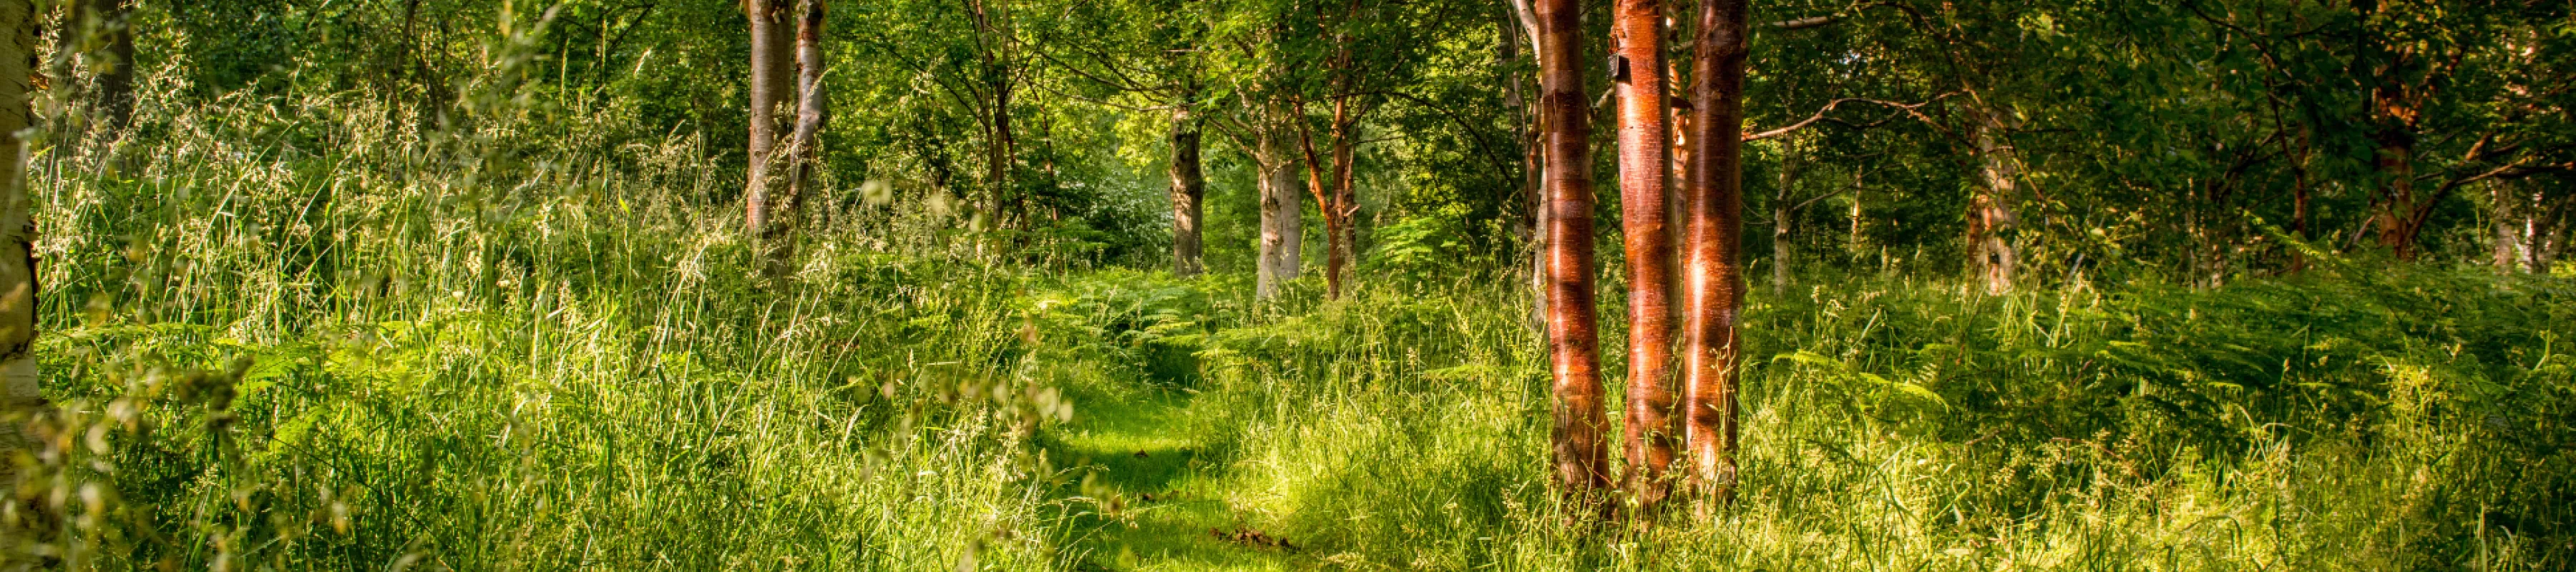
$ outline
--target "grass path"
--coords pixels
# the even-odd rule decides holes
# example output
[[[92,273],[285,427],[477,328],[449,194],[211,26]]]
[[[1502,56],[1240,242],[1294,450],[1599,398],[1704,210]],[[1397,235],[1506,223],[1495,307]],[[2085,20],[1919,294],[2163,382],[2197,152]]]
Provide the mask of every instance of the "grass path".
[[[1074,515],[1069,521],[1074,550],[1081,552],[1076,570],[1140,571],[1219,570],[1292,570],[1293,551],[1246,540],[1221,538],[1210,530],[1233,534],[1247,529],[1227,499],[1230,485],[1223,462],[1212,449],[1224,446],[1226,437],[1194,419],[1204,419],[1193,391],[1141,387],[1120,395],[1075,395],[1079,413],[1072,423],[1052,428],[1040,436],[1040,445],[1059,466],[1088,466],[1094,468],[1087,483],[1078,481],[1060,487],[1056,495]]]

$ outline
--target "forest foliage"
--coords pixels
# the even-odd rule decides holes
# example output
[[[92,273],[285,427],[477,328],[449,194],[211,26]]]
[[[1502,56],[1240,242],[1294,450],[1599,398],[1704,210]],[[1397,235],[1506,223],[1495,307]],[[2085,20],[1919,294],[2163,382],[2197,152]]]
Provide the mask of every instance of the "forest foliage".
[[[53,67],[28,156],[42,282],[36,351],[54,408],[5,517],[51,565],[75,569],[1753,569],[2563,569],[2576,559],[2576,269],[2560,259],[2576,209],[2575,15],[2550,2],[1757,2],[1748,80],[1743,243],[1756,280],[1743,316],[1743,488],[1721,517],[1648,528],[1589,525],[1551,489],[1548,344],[1531,326],[1536,62],[1509,1],[903,0],[837,2],[829,13],[829,119],[792,269],[774,278],[743,213],[750,39],[734,2],[444,0],[127,2],[132,62],[114,61],[104,35],[51,19],[38,56]],[[1339,291],[1321,279],[1330,225],[1305,225],[1304,277],[1260,293],[1264,136],[1305,134],[1288,181],[1308,220],[1346,167],[1354,270]],[[1175,275],[1171,164],[1176,119],[1205,133],[1204,274]],[[2016,289],[1989,292],[1971,233],[1997,161],[2010,164]],[[1600,193],[1600,316],[1627,316],[1617,192]],[[1593,176],[1610,189],[1618,155],[1598,128]],[[124,112],[99,94],[117,68],[133,74]],[[1586,2],[1586,38],[1608,38],[1608,2]],[[1595,65],[1582,93],[1609,92],[1613,72]]]

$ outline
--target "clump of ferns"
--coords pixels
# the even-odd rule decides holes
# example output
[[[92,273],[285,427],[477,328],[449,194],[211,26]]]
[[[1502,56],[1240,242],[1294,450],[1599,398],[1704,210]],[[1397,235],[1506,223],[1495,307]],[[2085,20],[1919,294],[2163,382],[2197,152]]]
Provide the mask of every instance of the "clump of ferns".
[[[345,537],[352,533],[353,515],[347,499],[359,492],[321,487],[312,506],[298,511],[269,502],[287,491],[262,491],[281,483],[249,476],[233,409],[254,359],[242,356],[220,369],[148,367],[111,375],[123,394],[102,398],[77,398],[46,407],[23,422],[32,448],[11,460],[16,478],[9,489],[9,502],[0,506],[0,531],[22,539],[19,556],[66,569],[152,566],[167,570],[182,567],[182,558],[203,558],[194,565],[216,570],[234,569],[250,547],[287,544],[324,533]],[[188,481],[186,488],[221,486],[223,503],[197,503],[181,515],[177,506],[124,496],[140,482]]]

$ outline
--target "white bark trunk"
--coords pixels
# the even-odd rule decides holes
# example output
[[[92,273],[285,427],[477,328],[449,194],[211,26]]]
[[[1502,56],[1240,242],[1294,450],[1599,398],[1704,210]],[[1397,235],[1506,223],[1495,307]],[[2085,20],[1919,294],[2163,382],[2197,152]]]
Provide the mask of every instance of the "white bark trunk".
[[[1285,144],[1273,133],[1260,134],[1255,160],[1261,173],[1258,177],[1261,227],[1256,284],[1256,299],[1267,300],[1275,298],[1286,284],[1299,276],[1302,239],[1302,193]]]
[[[25,175],[24,145],[15,134],[31,124],[31,111],[28,102],[35,25],[33,8],[28,0],[0,0],[0,486],[16,487],[16,463],[7,461],[34,444],[27,434],[28,421],[46,407],[38,386],[39,372],[31,344],[35,340],[37,285],[32,249],[33,227]],[[14,531],[0,529],[0,567],[17,562],[18,543],[23,536]]]

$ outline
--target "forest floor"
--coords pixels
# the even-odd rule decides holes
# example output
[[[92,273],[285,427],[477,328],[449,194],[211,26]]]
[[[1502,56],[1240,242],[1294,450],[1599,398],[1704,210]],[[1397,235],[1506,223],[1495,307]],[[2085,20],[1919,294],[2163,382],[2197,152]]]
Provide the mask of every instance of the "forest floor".
[[[1192,389],[1145,386],[1121,396],[1094,391],[1074,396],[1083,408],[1072,423],[1048,429],[1039,439],[1044,451],[1060,466],[1085,467],[1075,472],[1091,476],[1057,487],[1058,506],[1066,507],[1078,570],[1288,570],[1297,549],[1295,541],[1253,528],[1227,498],[1236,485],[1211,453],[1228,441],[1189,421],[1203,407]]]

